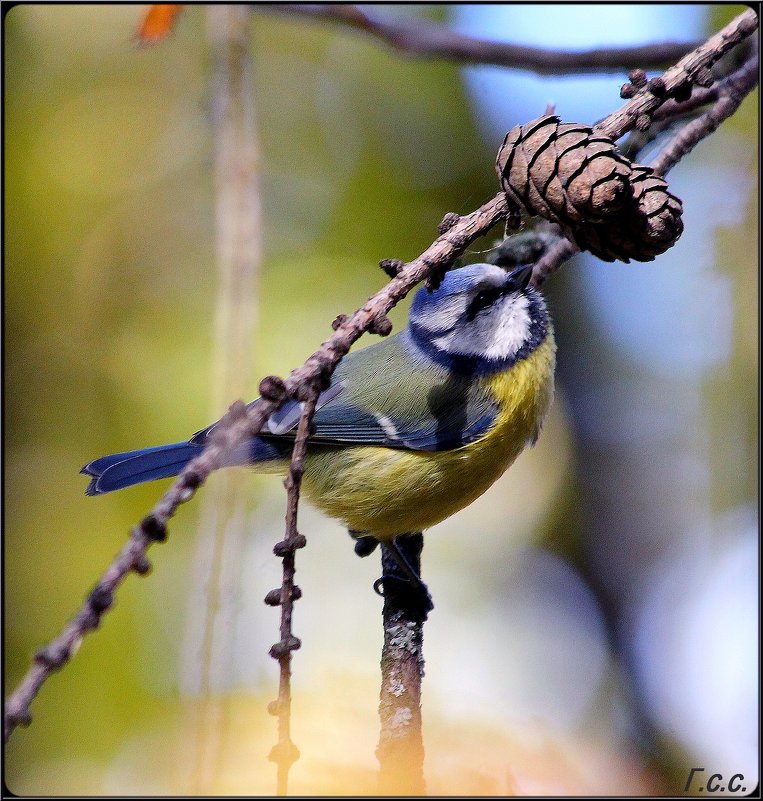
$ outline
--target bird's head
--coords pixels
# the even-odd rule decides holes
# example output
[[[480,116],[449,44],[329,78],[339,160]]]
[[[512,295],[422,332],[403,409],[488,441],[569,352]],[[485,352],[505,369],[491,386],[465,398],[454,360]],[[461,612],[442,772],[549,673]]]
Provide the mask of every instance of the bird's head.
[[[437,290],[431,292],[423,288],[416,293],[409,317],[409,328],[412,339],[418,345],[450,357],[461,357],[503,367],[528,355],[545,339],[550,324],[543,297],[529,285],[533,265],[523,265],[509,272],[496,265],[475,264],[448,272]]]

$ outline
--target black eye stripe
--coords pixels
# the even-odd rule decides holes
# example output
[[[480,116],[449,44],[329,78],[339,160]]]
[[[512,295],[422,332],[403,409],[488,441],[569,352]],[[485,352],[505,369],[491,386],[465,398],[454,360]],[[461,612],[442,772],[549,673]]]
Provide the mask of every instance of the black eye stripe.
[[[476,317],[478,313],[491,306],[505,292],[505,288],[497,287],[492,288],[480,291],[468,304],[466,312],[466,316],[468,320],[472,320]]]

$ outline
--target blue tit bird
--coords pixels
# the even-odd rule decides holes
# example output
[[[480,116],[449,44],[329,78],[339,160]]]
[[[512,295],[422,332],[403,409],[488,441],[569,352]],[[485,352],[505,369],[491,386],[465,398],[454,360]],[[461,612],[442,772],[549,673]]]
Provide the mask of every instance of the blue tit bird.
[[[402,332],[345,357],[337,366],[328,389],[319,396],[312,434],[308,442],[302,488],[308,499],[329,515],[342,521],[354,536],[389,543],[398,535],[425,530],[470,504],[503,474],[529,442],[534,444],[552,400],[555,348],[552,324],[542,295],[529,285],[532,269],[528,264],[510,272],[491,264],[476,264],[447,272],[437,290],[419,289],[412,303],[408,325]],[[81,471],[92,478],[86,494],[97,495],[148,481],[177,475],[203,448],[214,425],[197,433],[187,442],[115,454],[91,461]],[[271,415],[261,433],[240,447],[229,459],[230,465],[248,465],[260,472],[286,472],[302,406],[293,400]]]

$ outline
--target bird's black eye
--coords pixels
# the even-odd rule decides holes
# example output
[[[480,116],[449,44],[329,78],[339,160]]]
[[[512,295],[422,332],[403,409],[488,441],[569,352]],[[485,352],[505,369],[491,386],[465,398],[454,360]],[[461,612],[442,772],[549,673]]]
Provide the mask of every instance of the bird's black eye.
[[[466,312],[467,320],[471,321],[482,311],[490,307],[502,295],[503,289],[496,287],[480,291],[468,304]]]

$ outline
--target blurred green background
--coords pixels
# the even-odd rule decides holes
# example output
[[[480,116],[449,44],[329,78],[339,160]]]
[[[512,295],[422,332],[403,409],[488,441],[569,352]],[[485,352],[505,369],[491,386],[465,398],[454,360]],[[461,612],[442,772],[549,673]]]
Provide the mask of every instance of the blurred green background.
[[[682,789],[691,765],[752,775],[757,755],[758,126],[757,91],[734,117],[671,173],[671,187],[684,199],[686,230],[677,247],[651,265],[609,265],[581,256],[566,266],[547,288],[559,340],[557,400],[540,441],[479,502],[427,535],[423,567],[437,606],[426,629],[425,730],[429,792],[459,794],[671,793]],[[16,686],[35,650],[58,632],[163,487],[151,484],[99,498],[85,498],[80,466],[101,454],[184,439],[224,410],[211,408],[216,273],[209,51],[204,7],[187,7],[170,39],[150,49],[132,45],[143,6],[20,5],[5,17],[5,692]],[[402,57],[371,40],[332,26],[254,9],[251,34],[264,218],[264,251],[249,400],[262,374],[287,374],[329,334],[331,319],[356,308],[385,282],[379,258],[413,258],[431,242],[445,211],[469,212],[496,193],[493,159],[502,136],[485,121],[499,114],[504,130],[541,114],[551,98],[564,118],[595,122],[572,104],[578,90],[514,71],[514,81],[539,82],[528,107],[490,82],[509,73]],[[129,576],[101,627],[33,702],[33,726],[16,731],[6,748],[5,781],[18,794],[272,794],[275,768],[266,760],[276,732],[265,706],[277,691],[277,666],[266,654],[277,633],[277,614],[260,600],[279,580],[279,563],[269,552],[283,528],[284,494],[279,478],[246,476],[245,540],[232,551],[235,579],[222,581],[227,611],[212,701],[183,681],[200,650],[186,619],[205,592],[195,567],[199,499],[179,510],[166,544],[152,550],[155,571],[146,579]],[[293,736],[303,756],[291,771],[293,793],[374,792],[381,603],[370,588],[379,571],[375,558],[359,561],[340,525],[303,506],[300,525],[310,542],[297,561],[304,598],[297,606]],[[563,46],[527,5],[505,7],[514,22],[489,23],[486,7],[412,7],[376,11],[502,31],[530,29],[540,45]],[[664,6],[678,15],[647,23],[642,41],[707,35],[740,11],[740,7]],[[617,107],[623,75],[612,74],[589,90],[608,111]],[[480,261],[500,231],[471,247],[465,261]],[[392,313],[396,331],[405,325],[407,303]],[[605,29],[594,44],[618,44]]]

